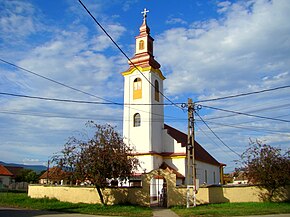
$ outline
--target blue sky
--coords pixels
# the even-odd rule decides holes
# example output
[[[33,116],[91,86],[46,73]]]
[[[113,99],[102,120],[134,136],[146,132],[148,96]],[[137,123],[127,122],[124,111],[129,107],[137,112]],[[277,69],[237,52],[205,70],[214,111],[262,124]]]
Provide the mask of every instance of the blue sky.
[[[286,0],[225,1],[215,0],[186,0],[176,1],[154,0],[93,1],[83,0],[85,5],[130,58],[134,55],[135,36],[139,34],[139,28],[142,23],[141,11],[146,7],[149,11],[147,19],[154,42],[154,56],[161,65],[161,69],[166,78],[164,94],[175,102],[187,102],[187,97],[197,101],[285,86],[290,85],[290,2]],[[77,0],[28,1],[0,0],[0,58],[43,76],[102,98],[116,102],[123,102],[123,78],[120,73],[128,69],[127,61],[84,10]],[[87,120],[116,125],[118,130],[122,132],[122,106],[97,105],[56,102],[8,96],[3,93],[76,100],[99,101],[99,99],[73,90],[44,79],[0,61],[0,155],[1,161],[30,164],[46,164],[49,157],[61,149],[69,136],[76,135],[84,129],[84,125]],[[196,125],[196,140],[219,161],[227,164],[226,171],[233,171],[238,156],[225,145],[240,154],[248,147],[249,139],[259,139],[271,145],[285,150],[289,149],[290,131],[289,100],[290,94],[289,87],[273,91],[236,98],[206,102],[200,104],[228,110],[284,120],[280,121],[244,116],[202,107],[199,114],[222,141],[218,140],[197,116]],[[165,122],[187,133],[187,113],[173,106],[165,106]]]

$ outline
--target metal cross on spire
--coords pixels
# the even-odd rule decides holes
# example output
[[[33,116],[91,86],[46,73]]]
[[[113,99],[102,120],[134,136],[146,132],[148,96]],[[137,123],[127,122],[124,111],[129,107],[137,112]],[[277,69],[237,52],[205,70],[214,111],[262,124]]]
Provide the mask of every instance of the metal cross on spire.
[[[148,10],[145,8],[144,7],[144,11],[140,12],[143,14],[144,21],[146,19],[147,15],[147,13],[150,11]]]

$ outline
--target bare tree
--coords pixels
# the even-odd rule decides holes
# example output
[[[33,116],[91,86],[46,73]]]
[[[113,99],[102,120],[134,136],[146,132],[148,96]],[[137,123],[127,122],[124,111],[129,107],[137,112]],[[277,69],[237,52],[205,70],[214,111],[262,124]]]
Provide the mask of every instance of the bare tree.
[[[52,160],[55,162],[62,168],[68,169],[73,172],[74,178],[79,181],[88,181],[94,184],[98,192],[101,201],[104,205],[104,198],[101,190],[108,185],[108,180],[112,179],[114,180],[125,181],[139,165],[138,159],[132,156],[132,148],[124,143],[122,138],[115,128],[107,124],[103,125],[96,124],[92,121],[90,121],[85,125],[93,130],[93,135],[82,139],[71,137],[65,145],[60,155],[55,155]]]
[[[273,147],[269,145],[264,144],[258,140],[254,142],[250,141],[250,146],[242,155],[242,163],[246,166],[242,168],[246,173],[249,181],[260,186],[268,191],[267,195],[263,195],[263,199],[267,200],[272,201],[273,197],[283,188],[288,184],[290,184],[290,156],[289,151],[284,154],[281,153],[281,149]]]

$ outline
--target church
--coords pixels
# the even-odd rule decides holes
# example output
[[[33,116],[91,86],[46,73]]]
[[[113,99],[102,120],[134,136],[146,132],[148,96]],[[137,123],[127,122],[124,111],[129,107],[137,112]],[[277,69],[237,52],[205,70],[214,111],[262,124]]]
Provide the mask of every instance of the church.
[[[139,35],[135,37],[135,55],[128,61],[129,67],[126,71],[122,73],[124,80],[124,99],[123,130],[124,142],[134,147],[134,155],[140,160],[140,168],[136,175],[149,172],[156,169],[167,169],[176,175],[177,180],[176,185],[182,185],[186,184],[186,177],[187,159],[186,155],[187,137],[188,135],[164,123],[164,106],[163,87],[164,75],[160,69],[161,65],[154,59],[153,50],[153,43],[154,39],[150,36],[150,29],[147,24],[147,12],[146,8],[143,13],[143,22],[139,29]],[[222,183],[223,171],[224,164],[220,163],[203,148],[196,140],[194,146],[195,171],[197,183],[209,185]]]

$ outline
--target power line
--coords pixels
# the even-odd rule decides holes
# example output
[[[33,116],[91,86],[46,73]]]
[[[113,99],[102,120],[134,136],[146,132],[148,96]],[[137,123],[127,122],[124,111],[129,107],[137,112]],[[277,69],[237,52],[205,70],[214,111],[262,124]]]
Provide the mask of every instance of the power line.
[[[244,93],[233,95],[222,97],[215,98],[203,100],[196,101],[195,103],[207,102],[221,100],[225,99],[234,98],[238,97],[251,95],[256,94],[272,91],[278,90],[280,89],[289,88],[290,86],[290,85],[285,85],[287,86],[282,86],[268,89],[260,90],[261,91],[256,91],[245,93]]]
[[[240,157],[241,157],[241,155],[235,151],[230,147],[216,134],[209,126],[196,111],[195,113],[200,119],[213,134],[221,143],[231,151]]]
[[[94,21],[101,29],[112,42],[118,49],[126,58],[134,67],[147,81],[154,89],[155,87],[155,85],[151,82],[150,81],[141,71],[131,60],[128,56],[122,49],[114,40],[110,35],[104,28],[91,13],[88,9],[83,3],[81,0],[79,0],[79,2]],[[158,92],[173,105],[183,110],[183,108],[179,106],[179,105],[175,103],[166,96],[160,91]]]
[[[0,92],[0,95],[5,95],[9,96],[25,98],[42,100],[51,101],[63,102],[68,103],[73,103],[88,104],[107,105],[117,105],[121,106],[136,105],[151,105],[156,106],[167,105],[171,105],[173,104],[165,103],[161,104],[153,103],[134,103],[130,104],[126,103],[110,102],[105,102],[91,101],[77,100],[65,99],[53,98],[36,96],[32,96],[20,94],[16,94],[4,92]]]
[[[61,114],[45,113],[34,113],[18,111],[14,111],[0,110],[0,114],[16,115],[25,116],[31,116],[47,118],[54,118],[73,119],[88,120],[92,119],[94,120],[113,121],[123,122],[122,118],[118,119],[104,118],[102,116],[96,117],[94,115],[93,119],[92,117],[78,116],[70,116]],[[163,119],[155,119],[153,120],[143,120],[143,122],[163,122]],[[181,121],[181,119],[175,118],[173,119],[168,119],[169,122]],[[131,120],[123,120],[128,122]]]
[[[218,108],[215,107],[202,105],[203,107],[212,109],[221,111],[226,112],[232,113],[235,114],[242,115],[246,116],[259,118],[264,119],[278,121],[283,122],[290,123],[290,121],[281,119],[274,118],[268,117],[257,115],[250,114],[234,111]]]
[[[281,109],[281,108],[290,106],[290,103],[286,103],[288,104],[285,104],[274,106],[264,108],[260,109],[246,111],[249,112],[256,112],[261,111],[274,110]],[[239,114],[230,114],[228,115],[220,116],[208,118],[204,119],[207,121],[210,120],[214,120],[224,118],[232,117],[237,115]],[[275,118],[277,118],[276,116]]]
[[[199,130],[209,139],[216,145],[221,147],[223,146],[221,146],[216,142],[207,134],[205,133],[203,129],[196,124]],[[229,153],[224,151],[223,149],[224,154],[225,153],[230,157]]]
[[[47,77],[34,72],[30,70],[24,68],[12,63],[7,61],[0,58],[0,62],[1,61],[16,68],[20,69],[34,75],[42,78],[49,81],[65,87],[78,92],[94,97],[105,101],[108,102],[114,103],[114,102],[101,97],[95,95],[84,91],[73,87],[63,83]]]
[[[275,134],[284,135],[289,135],[288,130],[287,132],[285,131],[273,130],[269,130],[264,128],[258,127],[254,126],[256,127],[251,127],[235,125],[220,123],[213,122],[209,121],[207,121],[207,122],[215,125],[227,127],[232,128],[242,129],[244,130],[256,132],[265,133]],[[220,128],[221,127],[217,128],[220,129]]]
[[[89,101],[76,100],[66,99],[52,98],[36,96],[32,96],[20,94],[16,94],[4,92],[0,92],[0,95],[5,95],[9,96],[25,98],[34,99],[49,101],[63,102],[68,103],[72,103],[89,104],[107,105],[123,105],[123,103],[107,102]]]

